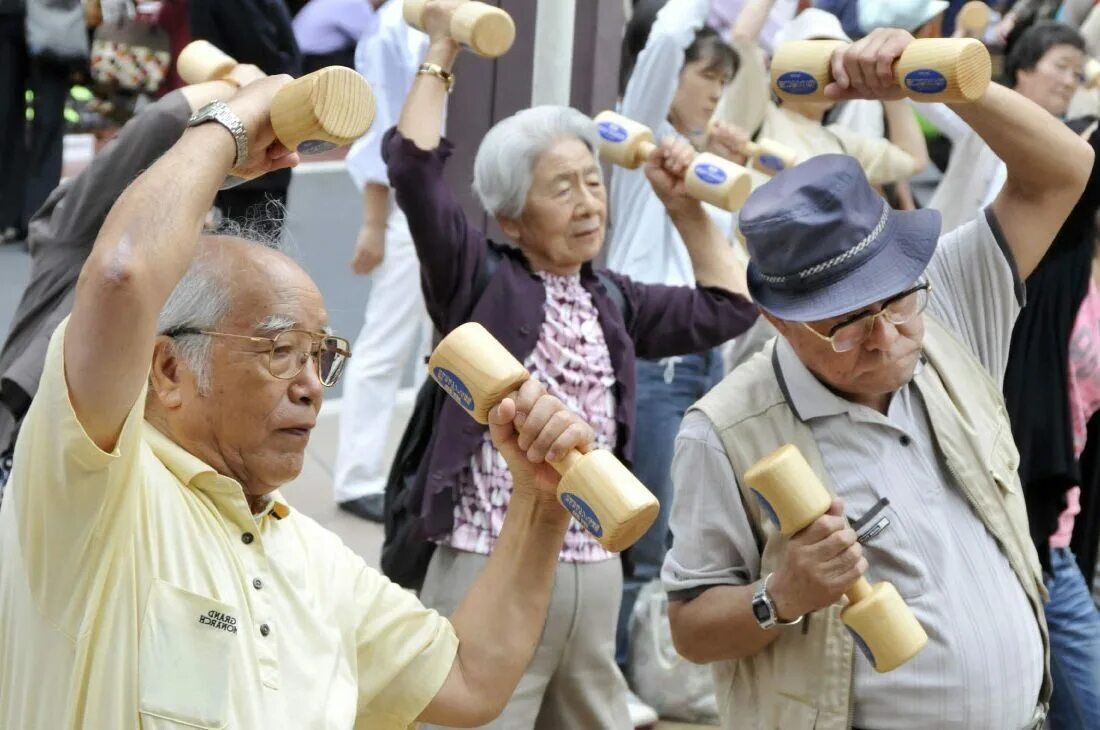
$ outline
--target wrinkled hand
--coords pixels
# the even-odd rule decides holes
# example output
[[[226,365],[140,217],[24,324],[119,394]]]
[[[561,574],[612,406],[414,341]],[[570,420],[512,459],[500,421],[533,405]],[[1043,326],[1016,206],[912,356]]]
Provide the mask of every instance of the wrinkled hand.
[[[364,224],[359,231],[351,265],[353,272],[359,275],[368,275],[383,261],[385,252],[385,227],[371,226]]]
[[[423,26],[423,30],[429,37],[431,43],[449,43],[457,47],[457,43],[452,39],[450,34],[451,20],[454,10],[468,0],[428,0],[424,8],[421,21]]]
[[[287,75],[278,75],[258,79],[244,87],[228,100],[227,105],[240,119],[247,131],[249,150],[246,162],[232,170],[233,175],[247,179],[255,178],[272,171],[295,166],[299,161],[298,153],[290,151],[277,140],[271,124],[270,112],[273,99],[279,90],[293,79]]]
[[[572,412],[557,398],[547,394],[545,386],[533,379],[529,379],[515,392],[489,411],[489,428],[493,443],[508,464],[515,488],[533,489],[542,497],[557,504],[556,491],[560,475],[547,461],[557,461],[573,448],[585,453],[594,449],[595,435],[591,427]]]
[[[914,39],[908,31],[894,28],[879,28],[853,44],[838,47],[833,53],[831,67],[833,80],[825,89],[825,95],[834,100],[859,99],[897,100],[905,97],[904,90],[895,77],[893,65]]]
[[[828,512],[790,538],[779,566],[769,583],[769,593],[773,596],[780,619],[791,620],[829,606],[839,601],[846,591],[867,569],[868,565],[854,531],[845,523],[842,501],[835,497]]]
[[[740,127],[717,120],[713,120],[708,129],[706,150],[740,165],[745,165],[748,156],[745,148],[750,139],[749,135]]]
[[[701,205],[698,201],[688,195],[685,186],[685,176],[697,153],[693,147],[685,141],[670,137],[663,140],[646,162],[645,173],[653,190],[670,214],[685,213],[693,210]]]

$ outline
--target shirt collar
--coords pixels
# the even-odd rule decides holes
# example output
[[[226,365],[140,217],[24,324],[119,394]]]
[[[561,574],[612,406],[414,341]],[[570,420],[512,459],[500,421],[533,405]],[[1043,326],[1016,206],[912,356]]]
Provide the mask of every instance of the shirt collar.
[[[200,459],[184,449],[146,420],[145,439],[154,454],[181,483],[203,492],[224,494],[241,492],[244,488],[235,480],[220,474]],[[264,509],[258,514],[254,515],[257,521],[270,514],[277,519],[282,519],[289,515],[290,508],[276,489],[269,494]]]

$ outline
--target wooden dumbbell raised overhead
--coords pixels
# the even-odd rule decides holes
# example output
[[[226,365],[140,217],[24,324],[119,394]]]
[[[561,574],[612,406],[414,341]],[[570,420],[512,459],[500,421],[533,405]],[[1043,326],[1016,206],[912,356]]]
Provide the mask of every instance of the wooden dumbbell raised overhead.
[[[350,68],[334,66],[319,70],[292,81],[280,89],[272,102],[271,119],[275,134],[283,145],[302,154],[312,154],[352,143],[368,131],[374,117],[374,97],[369,85],[364,78]],[[224,79],[238,65],[237,61],[206,41],[196,40],[185,47],[178,58],[177,67],[182,79],[189,84]]]
[[[991,62],[988,50],[981,41],[971,38],[929,38],[913,40],[894,64],[894,76],[910,98],[923,101],[956,102],[974,101],[983,95],[991,80]],[[782,99],[792,101],[829,101],[823,90],[832,81],[831,62],[834,51],[846,43],[832,40],[806,40],[783,43],[777,49],[772,60],[771,75],[773,89]]]
[[[756,141],[750,141],[745,144],[745,151],[755,169],[770,176],[797,164],[797,153],[794,149],[768,138],[761,138]],[[716,122],[712,120],[707,126],[707,135],[709,136]]]
[[[515,25],[510,15],[502,9],[474,0],[458,5],[451,17],[450,26],[450,35],[455,41],[464,45],[483,57],[494,58],[501,56],[511,48],[515,38]],[[427,0],[403,0],[403,13],[406,23],[423,31],[422,17]]]
[[[640,538],[655,520],[659,510],[659,502],[612,453],[597,449],[584,455],[573,449],[560,460],[551,464],[561,475],[557,493],[559,499],[581,525],[586,529],[608,550],[619,553]],[[442,340],[431,355],[428,366],[431,377],[479,423],[487,424],[489,411],[523,384],[530,377],[524,366],[478,323],[470,322],[457,327]]]
[[[846,592],[849,602],[841,612],[841,619],[854,635],[858,645],[878,672],[888,672],[905,663],[919,652],[927,642],[927,635],[893,585],[883,582],[873,585],[861,576]],[[783,536],[793,535],[809,525],[829,510],[832,499],[798,449],[791,445],[785,445],[762,459],[744,474],[745,481]]]
[[[743,205],[751,190],[751,177],[746,169],[728,160],[710,153],[701,153],[695,157],[685,177],[685,186],[688,194],[697,199],[727,210],[737,210]],[[643,164],[656,149],[652,131],[645,126],[611,111],[605,111],[595,117],[600,138],[600,156],[616,165],[631,169],[635,169]]]
[[[990,9],[988,4],[982,0],[971,0],[960,7],[956,17],[956,24],[967,35],[979,38],[984,36],[990,17]]]

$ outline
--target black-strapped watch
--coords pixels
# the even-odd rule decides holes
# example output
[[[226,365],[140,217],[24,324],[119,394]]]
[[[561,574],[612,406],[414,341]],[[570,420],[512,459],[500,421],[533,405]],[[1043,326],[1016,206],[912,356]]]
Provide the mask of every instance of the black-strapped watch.
[[[765,630],[770,629],[778,625],[795,625],[802,621],[802,616],[790,621],[779,620],[774,601],[768,591],[768,581],[774,574],[770,573],[759,582],[752,598],[752,609],[754,617],[760,626]]]

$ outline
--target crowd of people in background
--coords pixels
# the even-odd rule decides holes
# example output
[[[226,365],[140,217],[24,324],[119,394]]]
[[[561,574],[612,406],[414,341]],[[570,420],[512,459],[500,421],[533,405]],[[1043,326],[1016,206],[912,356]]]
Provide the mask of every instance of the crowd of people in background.
[[[649,727],[671,712],[666,693],[692,697],[693,711],[674,718],[738,728],[1100,728],[1100,169],[1100,2],[991,1],[978,28],[960,22],[960,0],[625,0],[616,112],[652,130],[657,150],[637,169],[602,164],[596,110],[547,105],[501,113],[475,149],[461,150],[446,137],[457,44],[444,21],[457,0],[431,0],[424,31],[407,24],[400,0],[0,0],[0,245],[26,245],[32,270],[0,357],[0,723],[68,717],[106,723],[128,712],[205,728],[270,718],[262,697],[178,699],[166,682],[105,692],[91,642],[125,635],[126,609],[114,621],[74,602],[122,602],[130,573],[157,610],[249,611],[257,626],[239,676],[267,693],[297,681],[278,711],[307,723],[310,687],[331,703],[330,727],[468,727],[580,730]],[[247,182],[221,186],[233,158],[184,164],[213,125],[192,126],[198,110],[216,102],[243,119],[252,143],[272,136],[264,115],[278,82],[333,65],[355,68],[374,90],[374,125],[342,158],[363,202],[349,267],[371,281],[360,332],[351,342],[328,332],[322,292],[280,248],[295,153],[251,148]],[[545,507],[551,446],[611,450],[661,502],[658,519],[626,553],[609,552],[590,531]],[[386,447],[409,364],[423,362],[441,335],[479,321],[537,380],[480,426],[430,381],[417,380],[414,407],[396,456]],[[339,510],[385,527],[381,578],[313,522],[303,522],[272,490],[294,477],[325,388],[344,378],[332,490]],[[889,68],[916,38],[977,38],[991,51],[995,81],[977,101],[947,104],[905,98]],[[924,650],[901,668],[881,675],[845,630],[837,609],[846,588],[859,576],[892,583],[930,637]],[[786,442],[797,446],[834,497],[827,513],[793,536],[780,535],[744,477],[752,465]],[[752,193],[739,211],[692,199],[684,178],[694,156],[704,151],[749,168],[762,140],[785,147],[797,163],[776,175],[750,169]],[[772,91],[770,59],[786,42],[838,41],[828,101],[781,98]],[[93,90],[119,127],[80,173],[62,180],[62,145],[76,84]],[[45,667],[100,694],[50,708],[4,699],[35,640],[60,646]],[[189,40],[206,39],[241,63],[228,82],[184,85],[172,63]],[[253,542],[271,542],[271,565],[237,557],[202,563],[202,543],[230,555]],[[337,627],[319,639],[308,614],[330,581],[340,589],[324,618]],[[447,172],[464,160],[480,210],[464,208]],[[246,368],[220,347],[232,338],[250,340],[267,367]],[[302,667],[270,650],[273,625],[287,643],[309,636]],[[177,193],[171,213],[142,210],[140,197]],[[124,646],[145,678],[145,633]],[[188,561],[159,553],[173,538],[193,547]],[[662,648],[683,658],[657,668],[641,660]],[[136,313],[130,334],[109,325],[131,307]],[[301,358],[280,366],[279,341]],[[252,602],[287,585],[273,607]]]

